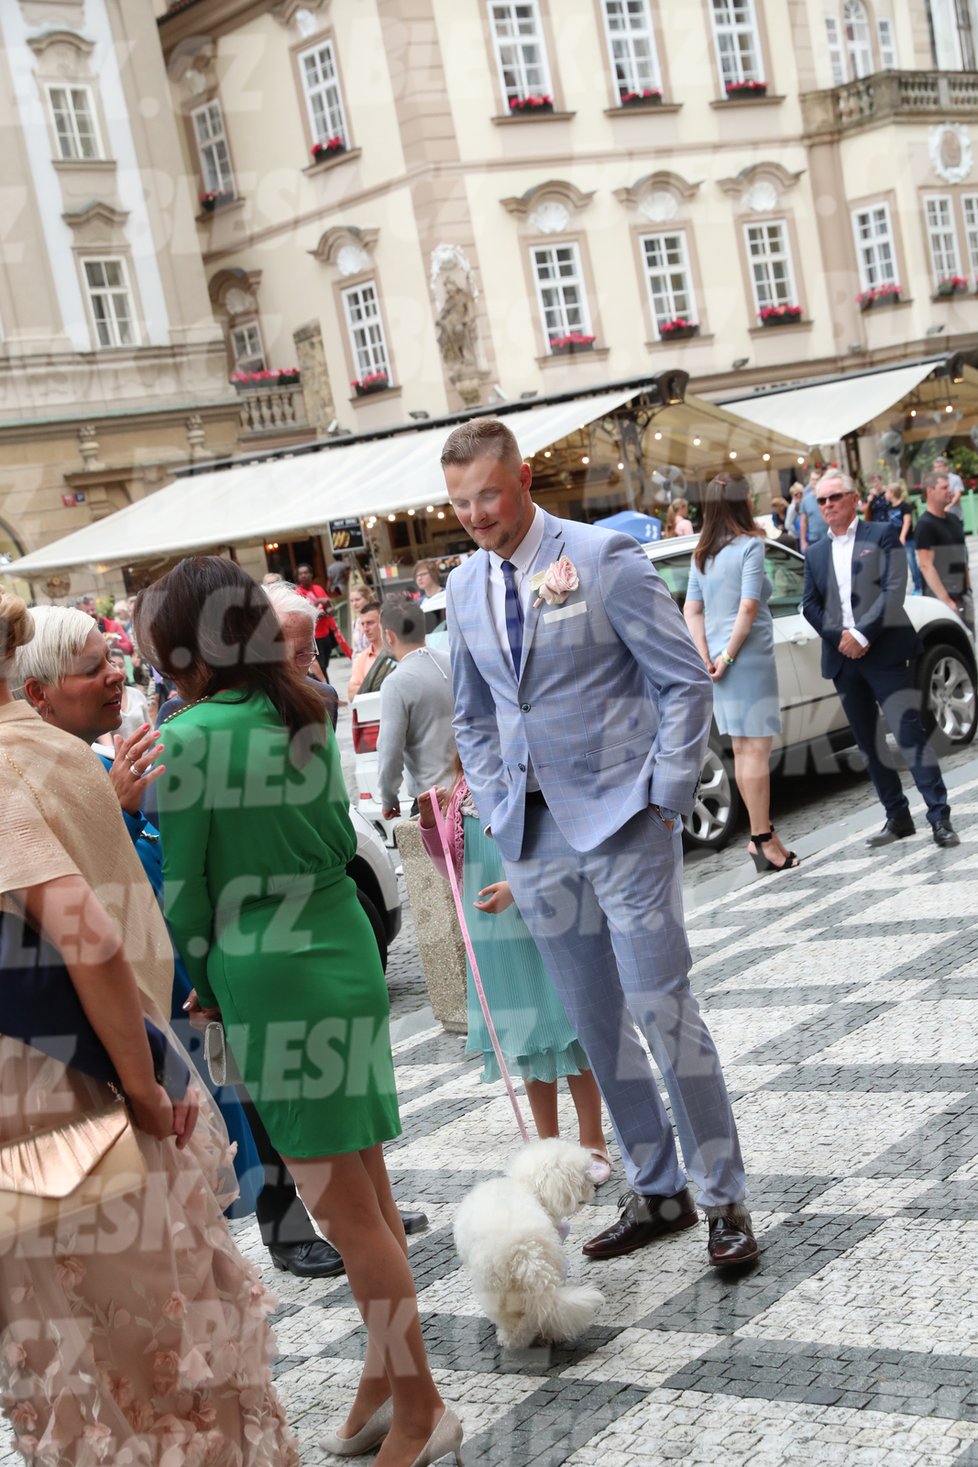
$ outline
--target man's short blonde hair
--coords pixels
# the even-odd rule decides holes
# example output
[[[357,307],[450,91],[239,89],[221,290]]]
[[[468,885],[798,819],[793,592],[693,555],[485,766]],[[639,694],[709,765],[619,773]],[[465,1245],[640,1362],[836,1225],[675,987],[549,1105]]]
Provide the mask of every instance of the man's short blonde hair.
[[[840,470],[835,468],[823,470],[820,482],[820,487],[834,480],[838,482],[845,493],[858,496],[858,490],[852,478]]]
[[[489,458],[505,463],[518,472],[523,460],[517,441],[511,430],[499,418],[487,417],[476,417],[456,427],[449,436],[443,448],[440,461],[443,468],[452,465],[467,465],[480,458]]]

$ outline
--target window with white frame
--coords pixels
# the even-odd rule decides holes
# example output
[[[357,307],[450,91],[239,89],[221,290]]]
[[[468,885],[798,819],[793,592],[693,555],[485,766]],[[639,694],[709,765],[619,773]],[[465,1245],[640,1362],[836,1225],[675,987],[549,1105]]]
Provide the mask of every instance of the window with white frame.
[[[136,343],[136,333],[125,261],[118,258],[90,259],[84,261],[84,274],[99,346],[105,348],[130,346]]]
[[[861,0],[845,0],[843,12],[843,21],[849,66],[852,77],[858,79],[872,74],[874,68],[870,25],[865,7]]]
[[[234,325],[230,331],[231,351],[235,372],[257,372],[266,370],[266,359],[259,325],[257,321],[248,321]]]
[[[941,69],[974,71],[978,65],[978,0],[925,0],[934,64]]]
[[[590,319],[578,245],[573,242],[559,245],[535,246],[530,250],[544,334],[551,348],[555,339],[574,333],[591,334]]]
[[[838,18],[834,16],[825,16],[827,48],[831,71],[832,85],[836,86],[844,84],[848,78],[842,44]]]
[[[880,18],[877,23],[881,67],[885,70],[896,69],[898,65],[898,61],[894,26],[892,20],[885,18]]]
[[[641,94],[647,90],[661,91],[661,79],[649,0],[604,0],[604,16],[613,72],[620,100],[630,94]]]
[[[786,221],[747,222],[744,226],[745,238],[756,307],[758,312],[768,307],[791,306],[796,305],[791,254]]]
[[[760,42],[752,0],[711,0],[711,12],[721,79],[725,85],[748,81],[763,81]]]
[[[209,193],[234,195],[234,182],[220,101],[212,100],[191,113],[204,191]]]
[[[970,273],[978,282],[978,194],[962,195],[962,204],[965,227],[965,234]]]
[[[552,86],[542,26],[536,0],[488,0],[489,16],[502,88],[507,104],[532,96],[552,97]]]
[[[98,159],[102,156],[99,136],[96,122],[94,102],[91,91],[87,86],[50,86],[48,92],[60,158],[64,160]]]
[[[883,284],[899,284],[896,268],[896,254],[889,207],[888,203],[881,203],[867,208],[854,211],[852,217],[861,285],[864,290],[871,289]]]
[[[299,64],[312,133],[317,142],[324,143],[339,137],[344,146],[350,146],[332,41],[325,41],[300,55]]]
[[[342,291],[342,297],[352,356],[355,364],[357,379],[361,381],[372,375],[381,374],[389,379],[391,375],[377,291],[372,281]]]
[[[657,337],[662,325],[679,317],[694,325],[696,307],[685,231],[678,230],[642,236],[641,244],[652,313]]]
[[[932,196],[925,199],[926,228],[935,284],[960,274],[957,239],[951,196]]]

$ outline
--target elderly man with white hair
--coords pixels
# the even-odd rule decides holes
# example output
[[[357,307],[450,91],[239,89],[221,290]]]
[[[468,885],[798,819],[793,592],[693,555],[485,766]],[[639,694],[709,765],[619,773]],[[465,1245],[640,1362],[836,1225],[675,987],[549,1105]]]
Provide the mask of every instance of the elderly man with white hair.
[[[280,578],[274,581],[264,581],[262,588],[277,616],[288,647],[291,660],[298,673],[310,681],[323,698],[332,726],[336,727],[339,701],[337,692],[322,673],[317,658],[315,629],[319,616],[316,606],[300,595],[294,586]]]

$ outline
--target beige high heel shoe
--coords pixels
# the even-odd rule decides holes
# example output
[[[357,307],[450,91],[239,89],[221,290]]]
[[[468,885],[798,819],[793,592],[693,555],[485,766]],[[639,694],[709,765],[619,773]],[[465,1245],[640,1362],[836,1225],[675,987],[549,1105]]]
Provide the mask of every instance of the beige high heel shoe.
[[[359,1431],[350,1437],[341,1437],[335,1434],[324,1438],[322,1445],[326,1451],[336,1456],[347,1457],[362,1455],[379,1446],[391,1429],[393,1414],[393,1402],[389,1399],[376,1410]]]
[[[463,1438],[463,1428],[455,1412],[447,1406],[425,1446],[415,1460],[411,1467],[430,1467],[451,1452],[454,1456],[456,1467],[463,1467],[461,1449]]]

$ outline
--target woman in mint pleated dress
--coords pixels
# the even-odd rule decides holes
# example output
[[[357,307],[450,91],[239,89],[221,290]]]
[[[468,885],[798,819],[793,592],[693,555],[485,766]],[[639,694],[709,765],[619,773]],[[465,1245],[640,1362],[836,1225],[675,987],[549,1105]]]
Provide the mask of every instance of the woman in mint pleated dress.
[[[492,1021],[506,1062],[522,1077],[538,1135],[542,1138],[558,1136],[557,1080],[565,1077],[577,1112],[580,1144],[593,1153],[592,1180],[599,1186],[609,1178],[611,1166],[603,1133],[600,1091],[535,944],[513,899],[495,843],[483,830],[461,769],[451,793],[441,790],[453,862],[461,886],[467,922]],[[467,1052],[482,1054],[484,1082],[501,1078],[469,964],[467,962]],[[449,879],[427,793],[418,797],[423,845],[441,874]]]
[[[366,1359],[353,1407],[327,1450],[346,1456],[380,1446],[376,1467],[408,1467],[425,1457],[430,1438],[446,1452],[461,1438],[461,1426],[437,1393],[426,1357],[403,1227],[390,1188],[381,1144],[400,1133],[389,1031],[388,993],[375,939],[346,868],[357,847],[336,745],[319,694],[294,672],[273,607],[253,580],[235,564],[212,555],[182,561],[138,598],[134,621],[141,652],[176,685],[185,705],[161,726],[166,771],[158,783],[167,918],[193,984],[191,1011],[220,1014],[245,1084],[310,1213],[343,1256],[351,1289],[369,1329]]]

